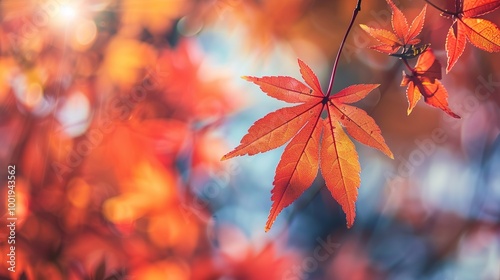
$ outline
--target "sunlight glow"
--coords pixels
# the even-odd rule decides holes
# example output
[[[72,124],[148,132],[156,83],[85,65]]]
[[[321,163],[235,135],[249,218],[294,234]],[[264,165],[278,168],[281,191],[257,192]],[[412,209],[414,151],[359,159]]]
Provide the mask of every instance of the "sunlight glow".
[[[66,4],[62,6],[61,5],[60,14],[63,20],[70,21],[76,18],[77,14],[76,8],[75,7],[68,4]]]

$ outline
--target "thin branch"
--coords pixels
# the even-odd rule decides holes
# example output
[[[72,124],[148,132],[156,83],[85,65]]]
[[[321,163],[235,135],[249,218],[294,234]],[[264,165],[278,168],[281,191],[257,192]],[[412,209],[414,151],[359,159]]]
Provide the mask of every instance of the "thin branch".
[[[409,70],[410,71],[413,73],[415,70],[415,69],[411,67],[406,59],[407,58],[401,58],[401,59]]]
[[[445,14],[451,15],[455,15],[455,13],[448,11],[439,7],[433,3],[428,0],[423,0],[427,3],[436,9]]]
[[[332,71],[328,88],[327,92],[327,96],[330,96],[334,81],[339,61],[339,59],[348,35],[354,23],[356,17],[359,11],[361,11],[361,0],[358,0],[356,7],[353,12],[352,18],[344,37],[342,41],[338,52],[336,57]]]

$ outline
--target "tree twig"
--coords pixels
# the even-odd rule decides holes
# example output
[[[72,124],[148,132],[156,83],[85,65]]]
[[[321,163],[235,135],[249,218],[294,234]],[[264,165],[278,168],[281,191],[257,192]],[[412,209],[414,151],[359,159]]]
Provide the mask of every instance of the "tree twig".
[[[339,48],[334,64],[332,71],[328,88],[327,92],[327,96],[330,96],[334,81],[339,61],[340,56],[344,46],[347,39],[347,37],[353,25],[359,11],[361,11],[361,0],[358,0],[357,4],[353,12],[352,18],[344,37]]]

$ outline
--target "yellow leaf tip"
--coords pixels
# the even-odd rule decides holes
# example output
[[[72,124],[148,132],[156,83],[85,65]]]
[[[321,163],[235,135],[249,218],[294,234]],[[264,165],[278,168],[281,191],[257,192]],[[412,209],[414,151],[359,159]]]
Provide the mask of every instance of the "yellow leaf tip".
[[[415,103],[412,107],[411,103],[407,109],[407,115],[408,117],[411,113],[413,109],[413,108],[416,104]]]
[[[273,202],[273,206],[271,208],[270,213],[266,222],[265,228],[265,232],[268,232],[272,227],[277,217],[281,211],[282,210],[276,211],[278,210],[273,207],[275,206]],[[275,190],[273,189],[271,192],[272,192]]]
[[[366,25],[364,24],[359,24],[360,28],[367,32],[369,32],[367,31],[371,28]]]
[[[255,83],[255,82],[259,81],[260,78],[252,76],[241,76],[241,78],[247,81]]]
[[[273,221],[269,221],[266,223],[265,230],[266,233],[269,232],[269,231],[271,228],[274,222],[274,219]]]
[[[234,157],[234,154],[231,154],[234,152],[232,152],[225,154],[221,159],[221,161],[224,161],[230,159]]]

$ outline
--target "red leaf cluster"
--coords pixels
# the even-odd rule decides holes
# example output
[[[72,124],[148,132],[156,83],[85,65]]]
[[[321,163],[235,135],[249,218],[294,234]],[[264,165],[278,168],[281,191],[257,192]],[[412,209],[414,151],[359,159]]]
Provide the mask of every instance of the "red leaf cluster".
[[[400,86],[408,86],[406,94],[408,99],[409,105],[407,112],[409,115],[413,109],[422,96],[423,96],[426,103],[442,110],[454,118],[461,118],[448,107],[448,94],[446,90],[439,80],[441,79],[441,65],[434,55],[432,49],[429,49],[421,55],[420,55],[412,72],[408,75],[403,70],[403,79]]]
[[[453,22],[447,34],[445,46],[448,58],[446,70],[449,73],[465,50],[466,41],[479,48],[488,52],[500,52],[500,29],[492,22],[478,17],[492,12],[500,7],[500,0],[464,0],[462,1],[456,1],[456,11],[452,14]]]

